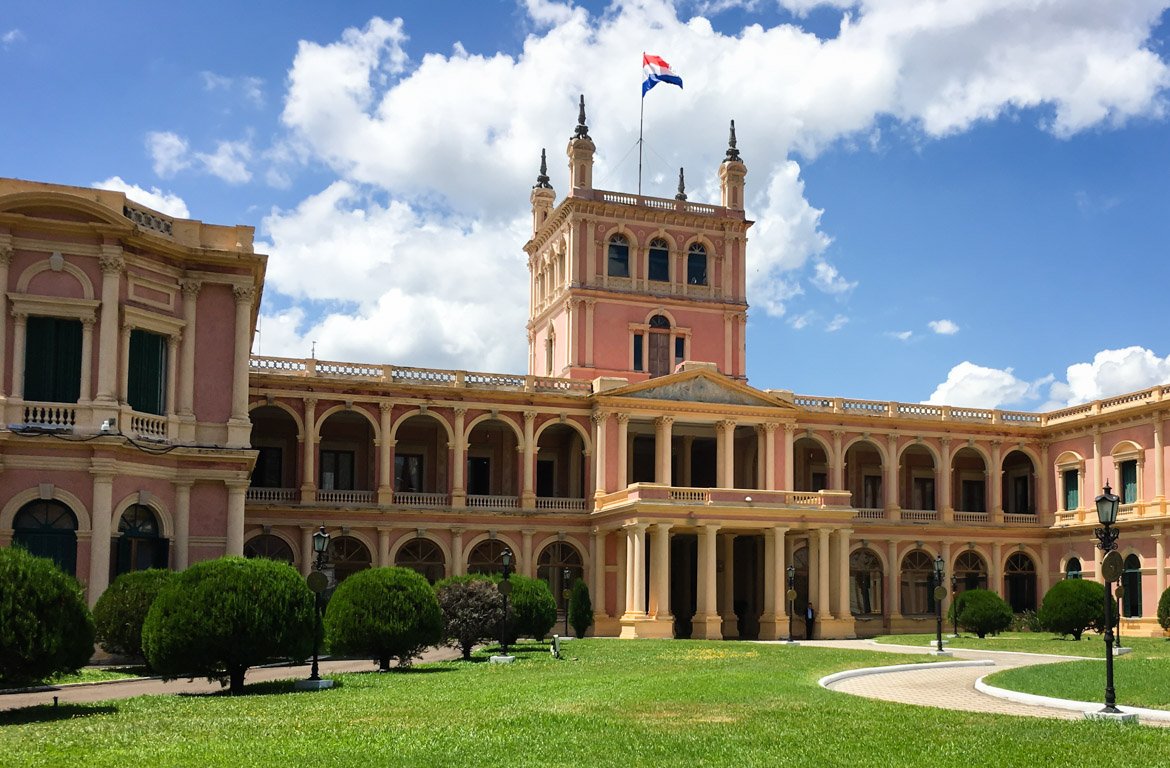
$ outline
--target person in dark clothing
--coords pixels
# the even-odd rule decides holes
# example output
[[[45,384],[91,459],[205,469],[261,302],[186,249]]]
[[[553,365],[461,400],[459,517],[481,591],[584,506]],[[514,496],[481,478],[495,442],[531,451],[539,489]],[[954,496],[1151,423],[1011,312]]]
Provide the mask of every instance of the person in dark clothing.
[[[806,608],[806,639],[811,640],[813,639],[815,619],[815,613],[813,604],[809,602]]]

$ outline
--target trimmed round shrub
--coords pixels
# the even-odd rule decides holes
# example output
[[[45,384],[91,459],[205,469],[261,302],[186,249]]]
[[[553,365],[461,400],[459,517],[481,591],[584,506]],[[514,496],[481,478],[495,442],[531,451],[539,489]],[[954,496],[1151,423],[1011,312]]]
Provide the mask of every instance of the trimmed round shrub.
[[[573,583],[568,606],[568,614],[569,622],[578,638],[584,637],[589,628],[593,623],[593,610],[588,587],[584,580],[578,579]]]
[[[557,615],[556,603],[548,583],[542,580],[514,574],[510,577],[513,586],[509,601],[509,611],[514,635],[540,640],[544,638],[556,623]]]
[[[435,589],[443,617],[443,635],[446,640],[461,649],[463,658],[469,661],[474,645],[484,640],[498,638],[503,620],[503,598],[494,582],[488,577],[473,575],[447,578],[437,583]]]
[[[1047,630],[1063,636],[1072,635],[1075,640],[1080,640],[1084,631],[1091,628],[1100,630],[1104,629],[1104,586],[1094,581],[1079,579],[1066,579],[1056,583],[1044,596],[1039,614],[1039,622]]]
[[[1157,617],[1159,625],[1165,630],[1170,630],[1170,588],[1167,588],[1160,597],[1157,609]]]
[[[435,591],[423,576],[407,568],[389,567],[368,569],[352,574],[337,587],[329,603],[325,618],[325,635],[327,644],[334,653],[371,657],[378,661],[382,670],[388,670],[390,659],[397,659],[400,667],[406,667],[425,649],[442,641],[443,617]]]
[[[82,587],[75,578],[65,573],[51,560],[35,556],[18,546],[0,548],[0,683],[4,686],[21,686],[39,682],[58,674],[75,672],[87,663],[93,653],[94,633],[93,619],[84,601]]]
[[[172,575],[171,571],[163,569],[149,569],[120,575],[99,598],[93,610],[97,640],[103,649],[110,653],[139,658],[144,658],[142,643],[142,629],[148,612],[155,599]]]
[[[1000,632],[1011,626],[1014,616],[1009,605],[1000,597],[992,591],[983,589],[973,589],[961,593],[954,602],[954,608],[957,612],[959,626],[975,634],[980,638],[985,638],[987,634]]]
[[[270,560],[225,557],[197,564],[170,578],[149,609],[142,631],[142,645],[148,664],[166,679],[197,676],[228,683],[231,694],[242,693],[246,669],[277,658],[305,659],[311,651],[315,623],[314,596],[298,572],[285,563]]]

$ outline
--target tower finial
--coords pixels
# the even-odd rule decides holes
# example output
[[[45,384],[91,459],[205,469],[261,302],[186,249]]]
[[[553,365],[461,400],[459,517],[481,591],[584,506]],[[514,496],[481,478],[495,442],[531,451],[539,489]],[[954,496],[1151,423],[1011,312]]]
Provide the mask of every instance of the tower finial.
[[[586,118],[584,96],[580,94],[578,121],[573,138],[580,139],[590,139],[586,122]]]
[[[544,188],[551,189],[547,172],[546,150],[542,147],[541,156],[541,160],[539,173],[537,177],[537,182],[534,188]]]
[[[679,201],[684,201],[688,198],[685,192],[685,188],[684,169],[680,166],[679,173],[678,191],[674,198]]]
[[[728,145],[724,162],[743,162],[737,147],[737,144],[734,119],[730,120],[730,129]]]

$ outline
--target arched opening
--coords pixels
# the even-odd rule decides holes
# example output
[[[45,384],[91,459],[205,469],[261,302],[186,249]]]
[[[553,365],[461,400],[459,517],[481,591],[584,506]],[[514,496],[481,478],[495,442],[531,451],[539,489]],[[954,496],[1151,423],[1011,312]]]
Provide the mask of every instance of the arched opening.
[[[290,565],[294,564],[294,553],[290,545],[280,537],[272,534],[262,534],[249,539],[244,546],[243,553],[245,557],[253,559],[260,558],[284,562]]]
[[[1035,468],[1031,459],[1023,451],[1013,450],[1004,458],[1002,477],[1002,499],[1004,512],[1008,514],[1036,514],[1035,493]]]
[[[987,509],[986,488],[987,471],[983,456],[971,447],[964,447],[955,453],[952,462],[952,503],[955,511],[974,513],[985,513]]]
[[[396,502],[406,504],[445,504],[447,499],[448,436],[443,426],[435,417],[419,414],[407,418],[399,425],[395,433],[394,464],[394,490]]]
[[[251,411],[251,445],[257,452],[257,460],[251,476],[249,498],[264,501],[295,501],[296,490],[300,483],[296,477],[297,467],[298,427],[293,417],[287,412],[275,406],[261,406]]]
[[[968,550],[960,554],[956,559],[954,569],[954,575],[957,579],[956,592],[961,592],[971,589],[988,589],[988,572],[986,564],[982,557],[975,551]]]
[[[34,555],[51,559],[64,571],[72,575],[76,575],[77,536],[78,522],[76,516],[68,506],[56,500],[36,500],[26,504],[15,514],[14,523],[13,544],[22,547]]]
[[[934,560],[928,553],[920,550],[910,551],[903,559],[901,567],[901,611],[903,615],[910,616],[932,615],[936,610],[935,601],[933,596]]]
[[[373,486],[373,429],[368,419],[358,413],[339,411],[328,416],[320,428],[317,501],[328,503],[369,503],[374,501]]]
[[[661,282],[669,282],[670,278],[669,259],[669,245],[665,240],[658,238],[651,241],[648,251],[648,265],[647,276],[650,281]]]
[[[803,437],[794,441],[793,447],[794,457],[794,490],[802,492],[817,492],[828,488],[829,467],[826,452],[820,443],[812,438]]]
[[[567,542],[558,541],[548,544],[540,553],[537,562],[537,577],[548,583],[557,604],[558,611],[567,610],[567,601],[565,597],[565,591],[570,588],[574,581],[584,578],[584,569],[581,555],[577,549]],[[566,570],[569,576],[566,581]]]
[[[849,562],[850,570],[850,610],[853,615],[866,616],[879,615],[883,613],[882,597],[884,593],[884,578],[881,562],[876,554],[871,549],[863,548],[851,553]]]
[[[1034,561],[1026,554],[1018,552],[1011,555],[1006,561],[1004,579],[1005,596],[1014,613],[1036,610],[1037,576]]]
[[[845,453],[845,485],[852,495],[852,503],[854,507],[864,509],[884,509],[883,488],[883,467],[881,455],[876,446],[870,442],[862,440],[851,445]]]
[[[1067,559],[1065,570],[1065,579],[1082,579],[1082,568],[1081,559],[1074,557]]]
[[[1142,616],[1142,575],[1140,558],[1135,554],[1129,554],[1124,561],[1124,568],[1120,584],[1122,591],[1121,599],[1122,603],[1121,615],[1128,618],[1138,618]]]
[[[669,319],[662,315],[655,315],[649,320],[648,346],[648,364],[647,368],[651,377],[664,376],[672,371],[670,342],[671,336],[671,325]]]
[[[706,248],[700,243],[694,243],[688,248],[687,263],[687,284],[692,285],[708,285],[708,262]]]
[[[936,488],[936,466],[933,454],[923,445],[911,445],[902,453],[899,495],[899,506],[904,509],[912,510],[937,511]]]
[[[468,507],[495,508],[514,508],[518,506],[520,457],[518,451],[519,439],[510,425],[498,419],[487,419],[475,425],[468,437],[466,483]]]
[[[611,277],[629,278],[630,274],[629,269],[629,242],[625,236],[618,234],[611,236],[608,242],[607,263],[607,275]]]
[[[809,548],[805,546],[793,551],[794,583],[797,594],[793,604],[794,617],[797,622],[797,635],[801,632],[800,623],[806,614],[805,612],[809,601]]]
[[[118,535],[115,539],[115,556],[112,564],[113,576],[133,571],[155,568],[167,568],[169,564],[169,541],[162,537],[159,522],[154,512],[147,505],[135,504],[127,508],[121,516],[118,527]]]
[[[335,583],[339,584],[354,573],[371,567],[372,561],[370,552],[366,545],[355,537],[343,535],[331,538],[329,545],[329,553],[328,562],[333,567]]]
[[[481,542],[471,549],[468,555],[467,572],[489,575],[498,574],[503,575],[503,552],[509,548],[505,542],[493,539],[489,539]],[[513,556],[513,569],[517,564]]]
[[[577,430],[565,424],[554,424],[541,431],[537,441],[535,476],[535,491],[538,499],[567,499],[580,500],[582,510],[584,505],[585,485],[584,441]],[[544,506],[538,500],[538,507]]]
[[[422,575],[432,584],[443,578],[446,573],[445,559],[441,548],[434,542],[428,539],[419,537],[403,545],[395,555],[395,566],[411,569]]]

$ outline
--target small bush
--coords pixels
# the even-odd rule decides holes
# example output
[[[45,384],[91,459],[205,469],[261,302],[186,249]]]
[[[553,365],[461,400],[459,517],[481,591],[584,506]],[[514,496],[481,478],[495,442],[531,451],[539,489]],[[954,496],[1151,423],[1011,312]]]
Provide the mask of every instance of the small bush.
[[[1102,584],[1092,581],[1080,579],[1066,579],[1056,583],[1044,596],[1039,614],[1040,623],[1047,630],[1063,636],[1072,635],[1075,640],[1079,640],[1086,629],[1104,629],[1104,588]]]
[[[1157,609],[1157,618],[1160,626],[1165,630],[1170,629],[1170,588],[1167,588],[1160,597]]]
[[[75,672],[87,663],[93,652],[94,626],[92,617],[85,603],[81,586],[75,578],[65,573],[52,560],[34,556],[18,546],[0,548],[0,685],[21,686],[42,681],[56,674]]]
[[[1032,610],[1025,610],[1014,616],[1010,630],[1018,632],[1041,632],[1043,628],[1039,621],[1037,612]]]
[[[377,660],[382,670],[388,670],[390,659],[397,659],[400,667],[406,667],[426,648],[442,641],[443,618],[435,591],[423,576],[412,570],[398,567],[365,569],[350,576],[338,586],[330,600],[325,619],[325,637],[331,650],[336,653],[370,656]]]
[[[578,638],[584,637],[589,628],[593,623],[593,610],[588,587],[584,580],[578,579],[573,583],[568,608],[568,614],[569,622],[572,626],[575,634]]]
[[[990,590],[975,589],[963,592],[955,602],[955,607],[958,612],[958,622],[961,627],[976,634],[980,638],[985,638],[988,633],[997,633],[1006,629],[1012,624],[1013,616],[1010,606],[1000,597]]]
[[[310,653],[315,624],[314,596],[299,573],[281,561],[227,557],[197,564],[170,578],[149,609],[142,631],[142,646],[149,665],[167,679],[202,676],[228,683],[232,694],[242,693],[245,671],[250,667],[275,658],[303,659]]]
[[[556,602],[546,581],[514,574],[510,578],[513,586],[509,600],[512,629],[515,636],[522,636],[540,640],[544,638],[556,623],[557,615]],[[515,638],[508,638],[511,643]]]
[[[99,598],[94,608],[94,617],[97,639],[103,649],[110,653],[140,658],[144,658],[142,643],[142,628],[151,605],[173,574],[166,569],[151,569],[121,574]]]
[[[498,638],[503,618],[503,598],[492,579],[480,576],[446,578],[434,586],[443,617],[443,634],[445,639],[460,648],[464,659],[469,661],[474,645],[484,640]]]

